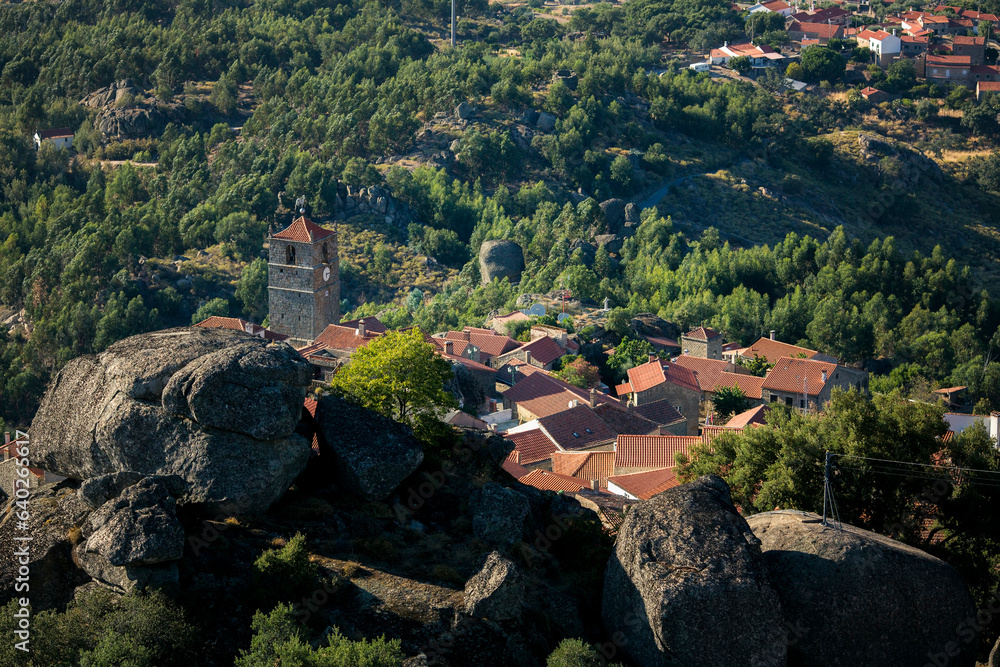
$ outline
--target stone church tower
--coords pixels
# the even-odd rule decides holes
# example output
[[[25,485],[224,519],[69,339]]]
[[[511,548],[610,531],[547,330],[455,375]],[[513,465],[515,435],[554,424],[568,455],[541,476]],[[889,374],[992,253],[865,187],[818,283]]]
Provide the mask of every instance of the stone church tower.
[[[269,306],[269,330],[290,336],[290,343],[300,345],[310,343],[330,324],[338,323],[340,319],[340,292],[337,236],[335,232],[323,228],[301,215],[286,228],[269,238],[268,284]]]

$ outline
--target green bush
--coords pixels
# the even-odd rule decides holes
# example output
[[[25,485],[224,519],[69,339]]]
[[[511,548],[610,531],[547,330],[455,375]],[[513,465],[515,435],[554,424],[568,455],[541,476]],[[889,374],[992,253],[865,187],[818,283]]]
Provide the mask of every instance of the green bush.
[[[564,639],[550,655],[546,663],[547,667],[598,667],[607,664],[595,647],[586,643],[581,639]],[[619,663],[610,667],[620,667]]]
[[[309,560],[304,536],[298,533],[281,548],[264,552],[254,564],[254,585],[259,596],[267,600],[284,601],[292,601],[308,593],[318,585],[318,575],[317,566]]]
[[[353,641],[346,638],[335,627],[326,637],[326,645],[313,649],[308,642],[303,628],[295,621],[292,607],[281,603],[267,615],[259,611],[253,616],[252,627],[254,633],[249,650],[242,650],[235,663],[236,667],[272,667],[276,665],[294,665],[302,667],[396,667],[402,663],[403,657],[400,640],[386,640],[384,636],[371,641]]]

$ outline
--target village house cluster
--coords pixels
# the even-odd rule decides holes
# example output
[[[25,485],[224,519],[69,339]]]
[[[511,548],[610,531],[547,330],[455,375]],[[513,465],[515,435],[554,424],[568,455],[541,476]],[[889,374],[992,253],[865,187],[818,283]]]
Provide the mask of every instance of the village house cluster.
[[[876,23],[871,3],[862,2],[818,9],[813,5],[807,10],[798,9],[782,0],[773,0],[752,5],[733,5],[734,10],[750,13],[769,12],[783,16],[789,42],[779,49],[751,41],[739,44],[726,43],[711,50],[706,62],[689,65],[697,71],[705,71],[712,65],[728,66],[735,57],[747,56],[754,72],[759,73],[770,67],[779,67],[783,73],[788,65],[800,59],[802,49],[811,46],[826,46],[833,40],[852,40],[871,51],[873,63],[885,68],[901,58],[912,59],[918,76],[929,83],[965,85],[976,90],[977,97],[1000,91],[1000,67],[987,64],[986,53],[998,16],[955,6],[939,5],[925,11],[911,10],[888,16]],[[861,93],[872,103],[886,101],[890,95],[875,88],[865,87]]]

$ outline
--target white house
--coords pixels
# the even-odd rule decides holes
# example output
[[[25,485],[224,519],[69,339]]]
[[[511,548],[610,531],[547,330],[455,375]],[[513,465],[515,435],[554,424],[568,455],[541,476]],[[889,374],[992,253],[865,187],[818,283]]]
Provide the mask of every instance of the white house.
[[[900,54],[902,47],[902,41],[895,34],[891,34],[883,30],[872,31],[868,30],[864,30],[858,34],[857,39],[859,46],[867,46],[876,56],[876,61],[880,66],[884,58],[893,58]]]
[[[68,149],[72,147],[74,133],[72,129],[68,128],[59,128],[55,129],[38,131],[34,134],[34,141],[37,149],[40,149],[43,142],[49,143],[53,145],[57,148],[64,148]]]
[[[785,59],[783,55],[774,51],[769,45],[763,45],[759,46],[749,43],[734,45],[729,45],[727,41],[720,49],[711,49],[710,60],[711,64],[718,65],[728,65],[731,59],[736,57],[745,56],[749,58],[753,67],[765,67],[776,64]]]
[[[944,418],[950,430],[957,434],[971,426],[977,421],[983,422],[991,438],[996,446],[1000,447],[1000,415],[994,413],[988,416],[980,416],[968,414],[954,413],[945,413]]]
[[[764,11],[769,11],[780,14],[785,17],[791,16],[793,8],[789,5],[781,0],[772,0],[768,2],[760,3],[754,5],[748,9],[749,13],[752,13]]]

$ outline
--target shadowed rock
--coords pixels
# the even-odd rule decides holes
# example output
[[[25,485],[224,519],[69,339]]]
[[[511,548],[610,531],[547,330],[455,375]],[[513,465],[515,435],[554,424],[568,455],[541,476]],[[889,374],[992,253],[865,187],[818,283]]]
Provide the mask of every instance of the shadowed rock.
[[[523,578],[517,567],[513,562],[494,551],[490,553],[481,570],[466,583],[464,591],[465,612],[473,616],[487,618],[494,620],[512,620],[520,618],[524,592],[524,583]]]
[[[479,255],[480,269],[483,284],[489,284],[495,277],[502,280],[505,276],[512,282],[518,281],[524,268],[524,258],[522,249],[517,243],[507,240],[490,240],[484,242],[481,246]]]
[[[632,507],[619,531],[616,547],[606,569],[602,614],[608,634],[625,638],[622,647],[634,663],[646,667],[669,665],[784,666],[786,653],[784,623],[777,595],[771,587],[759,543],[732,503],[728,487],[718,476],[707,476],[667,491]]]
[[[842,532],[822,525],[817,515],[796,511],[774,511],[751,516],[746,520],[761,541],[771,579],[780,598],[788,626],[797,633],[789,648],[789,664],[806,664],[818,667],[861,665],[881,667],[905,665],[946,664],[950,667],[972,667],[978,645],[977,633],[964,620],[976,617],[976,609],[962,579],[950,565],[919,550],[883,536],[844,524]],[[931,656],[938,656],[942,662],[935,663]]]

